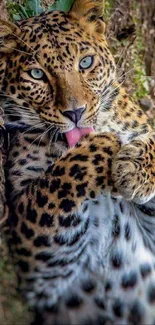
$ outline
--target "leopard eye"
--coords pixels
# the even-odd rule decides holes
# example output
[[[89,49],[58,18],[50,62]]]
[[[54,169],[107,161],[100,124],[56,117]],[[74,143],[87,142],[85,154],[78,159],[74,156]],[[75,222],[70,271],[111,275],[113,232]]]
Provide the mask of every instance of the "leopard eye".
[[[81,70],[86,69],[88,69],[93,65],[94,61],[94,56],[87,56],[85,57],[80,61],[79,66]]]
[[[43,79],[44,75],[44,72],[40,69],[35,68],[29,71],[30,76],[34,79],[39,80]]]

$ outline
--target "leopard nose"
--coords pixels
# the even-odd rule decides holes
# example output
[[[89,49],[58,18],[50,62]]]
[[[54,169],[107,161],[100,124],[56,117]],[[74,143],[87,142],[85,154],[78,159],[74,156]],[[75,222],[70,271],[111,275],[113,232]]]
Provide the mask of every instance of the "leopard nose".
[[[63,115],[68,118],[73,122],[76,124],[77,124],[79,120],[80,120],[82,115],[86,108],[87,107],[82,107],[80,108],[79,108],[75,110],[69,110],[62,112]]]

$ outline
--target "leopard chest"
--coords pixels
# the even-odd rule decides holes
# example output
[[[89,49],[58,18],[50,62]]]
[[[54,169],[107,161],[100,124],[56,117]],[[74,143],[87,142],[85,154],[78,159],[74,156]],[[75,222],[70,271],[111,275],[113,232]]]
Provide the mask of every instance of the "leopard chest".
[[[38,295],[44,292],[44,298],[54,302],[76,281],[81,282],[85,278],[89,278],[91,274],[95,274],[95,278],[98,279],[103,277],[105,286],[109,283],[113,296],[117,296],[122,288],[122,286],[127,286],[127,289],[135,289],[135,297],[139,288],[144,296],[145,286],[139,287],[139,284],[142,279],[142,275],[148,267],[153,273],[154,261],[154,244],[153,240],[154,230],[154,218],[150,225],[149,212],[144,213],[134,204],[129,203],[121,199],[112,199],[110,193],[107,195],[101,195],[94,200],[86,200],[77,211],[66,218],[62,215],[57,218],[57,227],[54,227],[49,215],[44,219],[38,220],[38,211],[35,212],[34,222],[30,224],[27,214],[24,214],[16,227],[16,219],[12,221],[12,231],[15,248],[16,263],[19,268],[19,273],[23,279],[22,283],[22,287],[29,300],[31,305],[38,303]],[[11,184],[12,197],[16,197],[20,192],[24,188],[37,177],[41,178],[43,174],[62,153],[65,149],[61,146],[47,155],[47,149],[49,145],[49,141],[41,140],[35,144],[36,136],[28,135],[24,141],[19,136],[13,143],[10,151],[8,163],[9,167],[6,172],[8,180]],[[123,292],[124,297],[130,301],[130,296]],[[13,207],[16,207],[16,201],[12,200]],[[44,304],[43,298],[40,303]],[[152,209],[155,209],[154,202]]]

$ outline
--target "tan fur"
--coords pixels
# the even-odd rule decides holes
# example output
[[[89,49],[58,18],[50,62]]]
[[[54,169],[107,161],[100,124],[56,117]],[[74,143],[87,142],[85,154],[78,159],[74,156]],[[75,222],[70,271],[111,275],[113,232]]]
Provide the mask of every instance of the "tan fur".
[[[97,225],[91,223],[96,216],[95,208],[88,213],[85,204],[94,202],[97,206],[96,198],[101,196],[103,203],[97,217],[102,229],[100,240],[108,239],[109,246],[115,242],[115,238],[111,238],[113,232],[107,233],[105,228],[109,221],[114,219],[113,211],[105,205],[107,193],[113,203],[113,196],[123,196],[122,202],[116,201],[118,212],[118,217],[127,218],[129,213],[124,212],[121,205],[123,201],[128,208],[128,199],[136,208],[136,203],[144,204],[152,199],[155,194],[154,164],[155,158],[155,135],[144,112],[129,98],[125,91],[116,80],[116,67],[101,28],[103,3],[99,1],[76,1],[70,13],[52,12],[20,22],[17,27],[0,22],[0,39],[3,45],[0,51],[0,87],[5,97],[11,98],[14,102],[8,110],[8,100],[4,103],[6,124],[15,125],[15,134],[12,140],[8,158],[9,164],[6,174],[7,180],[10,185],[8,196],[11,214],[9,220],[10,238],[10,246],[22,280],[21,287],[28,296],[28,300],[39,309],[41,304],[46,307],[46,303],[58,301],[60,296],[64,297],[64,286],[70,295],[68,283],[74,287],[74,281],[79,280],[77,271],[81,265],[88,266],[95,275],[103,280],[104,261],[102,251],[108,247],[102,241],[96,251],[93,247],[98,239]],[[66,133],[76,128],[93,128],[99,134],[93,133],[85,138],[75,147],[69,149],[65,140]],[[75,122],[64,114],[69,111],[75,114],[80,108],[85,108],[79,120]],[[10,37],[15,39],[14,48],[4,55],[3,51],[10,41]],[[86,69],[81,67],[81,61],[86,57],[93,58],[90,66]],[[91,304],[87,303],[87,311],[91,311],[91,316],[94,320],[94,310],[89,307],[95,303],[92,299]],[[81,250],[89,238],[90,253]],[[34,69],[38,69],[42,76],[38,80],[32,73]],[[19,130],[22,124],[30,126],[25,133]],[[117,254],[112,261],[117,270],[118,266]],[[41,124],[40,129],[35,129],[36,121]],[[89,221],[92,225],[90,238],[89,236]],[[69,278],[65,278],[63,266]],[[79,272],[83,277],[83,266]],[[52,294],[48,292],[48,287],[52,289]],[[59,138],[55,140],[55,131]],[[53,139],[48,127],[51,128]],[[94,259],[91,265],[92,254]]]

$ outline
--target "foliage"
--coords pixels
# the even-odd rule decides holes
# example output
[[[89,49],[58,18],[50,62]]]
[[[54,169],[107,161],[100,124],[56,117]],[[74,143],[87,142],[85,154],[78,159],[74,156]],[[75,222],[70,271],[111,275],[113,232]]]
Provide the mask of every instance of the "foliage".
[[[115,58],[116,63],[118,67],[118,71],[119,75],[121,74],[120,71],[121,70],[124,76],[125,73],[125,86],[134,99],[138,101],[149,94],[149,79],[146,74],[146,69],[144,57],[145,57],[145,48],[144,37],[142,31],[142,26],[140,14],[140,3],[137,3],[137,0],[132,0],[128,9],[131,8],[129,13],[131,19],[130,24],[133,23],[136,28],[136,38],[134,34],[133,37],[129,35],[127,38],[119,40],[115,31],[115,25],[121,21],[117,21],[118,17],[121,19],[121,15],[117,16],[116,12],[120,7],[122,16],[124,23],[123,27],[128,27],[128,20],[123,18],[127,16],[125,11],[125,7],[123,3],[123,0],[117,3],[116,0],[105,0],[104,18],[108,26],[107,36],[109,41],[110,47]],[[117,18],[113,18],[111,14],[115,12]],[[116,26],[116,31],[119,26]],[[113,30],[110,30],[112,26]]]
[[[149,91],[148,78],[146,74],[144,59],[145,47],[143,38],[140,31],[139,31],[137,35],[137,37],[136,41],[134,45],[135,46],[133,50],[133,63],[134,71],[133,78],[134,86],[135,90],[133,95],[136,100],[140,99],[143,97],[144,97],[149,94]]]
[[[107,23],[110,18],[110,14],[111,15],[114,4],[114,1],[116,0],[105,0],[104,14],[104,18]]]
[[[0,324],[3,325],[12,325],[14,324],[19,325],[24,324],[22,325],[27,325],[31,323],[32,317],[31,313],[27,311],[29,310],[19,294],[16,290],[17,281],[12,262],[11,258],[9,257],[9,253],[3,237],[3,241],[0,240],[0,247],[1,245],[0,254],[0,277],[1,281],[0,290]],[[23,320],[24,318],[24,322],[23,324]]]
[[[74,1],[75,0],[64,0],[66,1],[62,0],[57,0],[53,5],[49,7],[49,10],[58,10],[65,11],[69,11]]]
[[[11,19],[14,21],[27,18],[32,16],[37,15],[45,11],[45,8],[40,4],[40,0],[26,0],[15,2],[9,0],[8,3],[8,8]],[[69,11],[74,1],[75,0],[56,0],[53,5],[49,5],[47,9],[47,11],[54,10]]]

